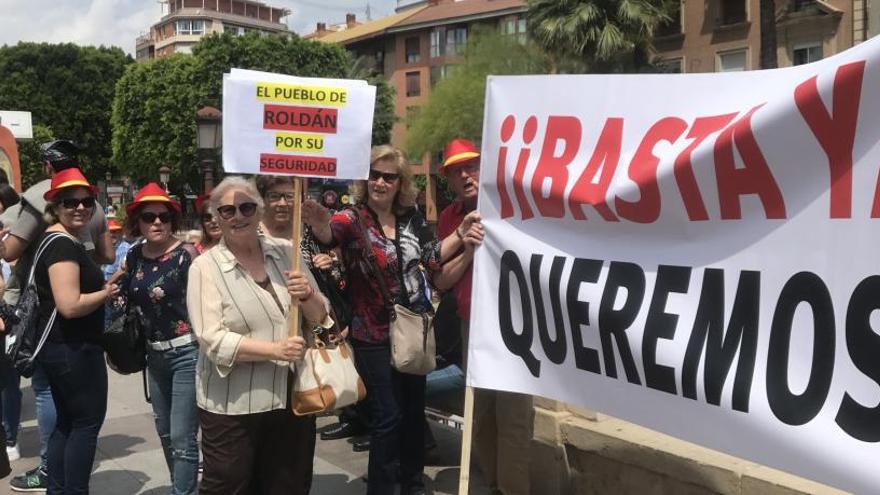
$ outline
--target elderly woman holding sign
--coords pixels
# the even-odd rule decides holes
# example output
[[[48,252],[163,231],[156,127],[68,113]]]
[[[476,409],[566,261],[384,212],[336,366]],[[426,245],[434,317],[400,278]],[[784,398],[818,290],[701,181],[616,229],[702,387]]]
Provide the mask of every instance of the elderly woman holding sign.
[[[291,272],[291,241],[257,235],[264,203],[253,183],[238,177],[228,177],[212,191],[209,209],[218,219],[222,234],[221,242],[194,260],[190,270],[187,303],[194,330],[200,343],[196,382],[205,470],[199,491],[202,495],[269,494],[306,494],[310,490],[315,442],[314,417],[295,417],[291,411],[289,401],[290,375],[289,364],[303,357],[305,342],[300,336],[288,337],[288,318],[292,305],[298,305],[302,321],[329,326],[327,303],[308,270]]]

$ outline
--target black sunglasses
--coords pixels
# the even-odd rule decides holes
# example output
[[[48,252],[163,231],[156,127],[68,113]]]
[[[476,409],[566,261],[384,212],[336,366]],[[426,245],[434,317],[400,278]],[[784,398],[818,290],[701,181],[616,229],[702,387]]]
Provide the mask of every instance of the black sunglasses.
[[[166,211],[158,214],[153,212],[144,212],[140,214],[139,220],[145,223],[150,224],[154,223],[157,218],[164,224],[169,223],[173,220],[174,216],[171,212]]]
[[[215,221],[214,215],[210,213],[205,213],[200,216],[201,221],[206,223]]]
[[[81,204],[84,208],[89,209],[95,207],[96,203],[96,198],[88,196],[90,197],[76,198],[66,198],[61,201],[62,206],[66,209],[72,210],[77,208]]]
[[[398,173],[382,172],[374,169],[370,169],[369,174],[369,180],[377,181],[381,178],[387,183],[392,183],[396,181],[400,178],[400,174]]]
[[[228,220],[234,217],[237,209],[243,217],[251,217],[256,213],[257,207],[257,203],[251,202],[246,202],[237,206],[233,205],[225,205],[217,208],[218,213],[223,220]]]

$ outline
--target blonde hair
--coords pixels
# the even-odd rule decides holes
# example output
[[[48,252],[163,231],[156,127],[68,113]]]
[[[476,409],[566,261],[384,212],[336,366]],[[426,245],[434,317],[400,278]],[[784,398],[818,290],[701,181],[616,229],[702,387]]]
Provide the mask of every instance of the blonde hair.
[[[209,203],[210,212],[219,218],[217,210],[221,197],[230,190],[238,190],[243,192],[253,200],[257,205],[256,217],[260,218],[262,217],[265,205],[263,199],[259,193],[255,184],[252,180],[248,180],[240,176],[228,176],[221,181],[211,192]]]
[[[415,183],[414,177],[403,152],[397,148],[387,145],[379,145],[371,148],[370,166],[379,161],[389,161],[396,165],[397,172],[400,176],[399,181],[399,188],[393,203],[393,208],[397,213],[415,205],[419,191]],[[354,204],[365,203],[367,199],[367,180],[356,180],[350,187],[350,193]]]

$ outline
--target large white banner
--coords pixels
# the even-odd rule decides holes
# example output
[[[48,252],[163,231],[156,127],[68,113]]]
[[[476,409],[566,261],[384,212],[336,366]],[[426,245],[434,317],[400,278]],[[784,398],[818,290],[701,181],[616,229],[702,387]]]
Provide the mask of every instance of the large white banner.
[[[880,38],[818,63],[780,70],[726,74],[490,77],[483,134],[480,204],[488,239],[476,255],[468,378],[471,386],[530,393],[581,405],[722,451],[858,493],[878,493],[880,481],[880,245]]]
[[[339,179],[366,179],[368,172],[376,88],[358,80],[305,78],[239,69],[234,69],[223,79],[223,165],[226,172],[235,173],[284,175]]]

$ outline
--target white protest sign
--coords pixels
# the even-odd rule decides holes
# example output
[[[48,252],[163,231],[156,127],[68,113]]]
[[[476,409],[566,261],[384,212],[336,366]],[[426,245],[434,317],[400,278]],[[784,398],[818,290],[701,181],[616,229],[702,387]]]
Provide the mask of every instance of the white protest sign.
[[[880,37],[818,63],[779,70],[730,74],[491,77],[487,89],[479,205],[487,235],[475,258],[468,383],[473,386],[535,394],[585,406],[674,436],[857,493],[876,493],[880,487],[880,274]]]
[[[234,69],[223,77],[223,168],[230,173],[267,174],[339,179],[364,179],[368,176],[372,128],[376,89],[363,81],[307,78]]]

